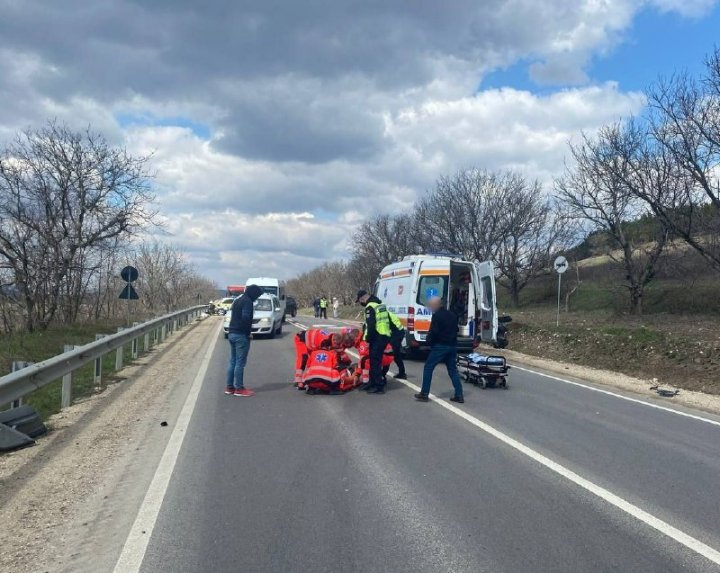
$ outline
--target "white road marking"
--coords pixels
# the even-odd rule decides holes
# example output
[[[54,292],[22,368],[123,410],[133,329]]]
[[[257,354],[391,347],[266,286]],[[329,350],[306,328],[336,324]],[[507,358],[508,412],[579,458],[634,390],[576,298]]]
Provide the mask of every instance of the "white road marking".
[[[714,563],[720,565],[720,552],[695,538],[602,487],[584,478],[576,473],[484,422],[453,405],[430,393],[429,398],[437,405],[442,407],[547,468],[661,533],[667,536]],[[420,387],[410,382],[403,380],[396,380],[416,392],[420,392]]]
[[[714,563],[720,565],[720,552],[706,544],[604,488],[594,483],[508,435],[449,403],[440,399],[431,393],[428,397],[436,404],[442,407],[557,474],[647,525]],[[582,384],[556,378],[561,381],[576,385],[632,401],[712,423],[717,422],[637,400]],[[420,392],[421,388],[408,381],[395,379],[400,383],[416,392]],[[556,377],[546,375],[519,367],[512,367],[551,378]],[[348,351],[354,358],[360,358],[355,351]],[[307,326],[298,324],[298,329],[307,330]],[[393,373],[387,374],[394,378]]]
[[[681,416],[713,425],[720,426],[720,421],[707,418],[665,406],[660,405],[627,396],[608,390],[554,376],[512,364],[512,368],[575,386],[603,394],[656,409],[672,413]]]
[[[176,423],[159,464],[125,543],[119,559],[114,569],[114,573],[135,573],[139,572],[177,460],[184,439],[214,350],[220,337],[215,335],[204,357]]]

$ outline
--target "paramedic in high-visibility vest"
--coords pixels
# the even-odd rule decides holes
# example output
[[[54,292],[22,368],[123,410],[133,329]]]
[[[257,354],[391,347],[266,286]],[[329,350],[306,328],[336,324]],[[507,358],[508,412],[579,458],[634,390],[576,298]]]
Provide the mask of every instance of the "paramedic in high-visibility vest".
[[[382,370],[382,362],[385,349],[389,343],[391,334],[390,317],[386,307],[381,300],[364,290],[358,290],[356,301],[365,307],[364,340],[368,341],[370,369],[369,384],[366,391],[371,394],[385,394],[385,380]]]

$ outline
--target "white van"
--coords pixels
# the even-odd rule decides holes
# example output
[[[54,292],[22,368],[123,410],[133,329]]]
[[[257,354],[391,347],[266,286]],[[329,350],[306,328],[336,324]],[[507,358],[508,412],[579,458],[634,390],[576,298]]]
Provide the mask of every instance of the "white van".
[[[285,286],[281,284],[279,280],[275,278],[265,277],[257,277],[253,278],[248,278],[245,285],[246,289],[248,285],[257,285],[262,289],[264,293],[276,296],[278,298],[282,312],[282,319],[285,323],[286,311],[286,303]]]
[[[432,313],[426,306],[427,300],[434,296],[440,296],[448,308],[458,315],[458,348],[471,348],[474,338],[478,336],[487,343],[495,343],[498,324],[494,270],[493,262],[474,263],[452,255],[435,254],[409,255],[399,262],[386,266],[381,272],[374,289],[375,295],[383,301],[390,311],[396,314],[407,328],[407,348],[412,351],[427,348],[426,341]]]

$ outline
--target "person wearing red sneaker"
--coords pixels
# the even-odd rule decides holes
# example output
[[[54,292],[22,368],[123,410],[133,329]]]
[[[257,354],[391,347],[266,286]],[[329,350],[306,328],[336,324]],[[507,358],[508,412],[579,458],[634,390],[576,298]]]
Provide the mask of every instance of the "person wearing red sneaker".
[[[225,394],[241,397],[249,397],[254,396],[254,392],[244,387],[244,372],[250,348],[251,333],[254,310],[254,303],[263,291],[256,285],[249,285],[243,295],[234,301],[231,310],[231,317],[228,332],[228,339],[231,350],[227,373]]]

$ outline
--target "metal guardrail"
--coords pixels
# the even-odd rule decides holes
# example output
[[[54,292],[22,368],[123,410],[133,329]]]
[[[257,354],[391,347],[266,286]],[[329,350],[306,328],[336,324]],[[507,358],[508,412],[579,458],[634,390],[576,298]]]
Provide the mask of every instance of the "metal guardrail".
[[[159,317],[132,327],[121,330],[116,334],[109,335],[84,345],[79,346],[41,362],[35,363],[0,378],[0,406],[16,401],[29,393],[57,380],[63,379],[63,389],[62,406],[70,405],[71,397],[72,373],[77,369],[114,351],[117,351],[115,367],[117,371],[122,367],[122,353],[126,344],[133,343],[133,357],[137,356],[137,343],[140,338],[145,337],[145,349],[149,349],[149,334],[155,331],[154,342],[164,341],[168,334],[198,317],[205,306],[196,306]]]

